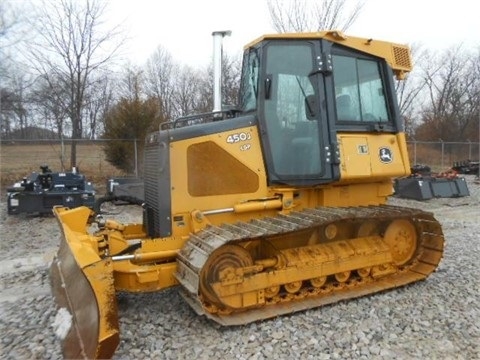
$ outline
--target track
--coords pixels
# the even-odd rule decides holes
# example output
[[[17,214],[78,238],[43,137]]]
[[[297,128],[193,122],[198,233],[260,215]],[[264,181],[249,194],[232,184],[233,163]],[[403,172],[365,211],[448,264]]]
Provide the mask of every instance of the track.
[[[247,223],[225,224],[218,226],[211,226],[191,237],[178,256],[178,268],[176,276],[183,288],[182,294],[187,302],[200,314],[204,314],[222,325],[237,325],[316,307],[401,286],[424,279],[436,269],[442,257],[444,244],[443,234],[440,226],[431,213],[416,209],[390,206],[309,209],[275,217],[256,219]]]

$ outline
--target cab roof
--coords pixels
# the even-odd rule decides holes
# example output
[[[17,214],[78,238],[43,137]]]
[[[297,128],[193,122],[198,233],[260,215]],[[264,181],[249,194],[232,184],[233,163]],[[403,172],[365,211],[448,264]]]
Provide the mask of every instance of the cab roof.
[[[413,67],[409,46],[380,40],[355,37],[346,35],[342,32],[338,30],[328,30],[328,31],[297,33],[285,33],[267,34],[262,36],[247,44],[244,48],[245,50],[255,46],[264,41],[271,40],[302,39],[306,40],[313,39],[323,39],[363,52],[379,57],[384,58],[390,66],[398,79],[403,79],[407,73],[411,71]]]

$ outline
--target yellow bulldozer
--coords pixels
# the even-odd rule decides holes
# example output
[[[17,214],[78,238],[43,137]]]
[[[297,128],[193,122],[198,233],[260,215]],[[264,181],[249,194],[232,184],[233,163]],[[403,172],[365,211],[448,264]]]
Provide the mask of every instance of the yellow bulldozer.
[[[188,116],[166,123],[146,138],[144,173],[145,198],[140,203],[144,218],[137,224],[125,224],[105,218],[87,207],[72,208],[56,207],[54,211],[64,235],[51,268],[52,287],[59,307],[68,310],[72,318],[70,329],[62,342],[65,358],[110,358],[119,343],[116,292],[152,292],[176,286],[186,301],[196,312],[224,325],[238,325],[312,308],[393,288],[424,279],[436,269],[442,257],[444,242],[441,226],[431,213],[385,204],[393,191],[392,179],[410,174],[410,169],[404,132],[395,93],[395,79],[401,80],[413,68],[408,46],[383,41],[347,36],[338,30],[324,32],[264,35],[245,46],[238,103],[236,107],[222,108],[219,86],[221,75],[215,70],[214,107],[212,113]],[[214,44],[220,44],[227,32],[214,32]],[[213,55],[216,70],[220,55]]]

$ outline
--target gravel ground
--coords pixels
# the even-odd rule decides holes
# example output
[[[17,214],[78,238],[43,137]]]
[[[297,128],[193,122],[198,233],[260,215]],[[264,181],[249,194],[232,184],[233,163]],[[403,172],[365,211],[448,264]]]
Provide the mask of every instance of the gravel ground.
[[[480,185],[474,183],[474,176],[466,176],[471,196],[462,198],[436,199],[423,202],[392,198],[389,203],[432,211],[442,224],[446,239],[446,247],[444,257],[437,271],[425,281],[395,290],[239,327],[225,328],[196,315],[183,300],[175,289],[149,294],[118,294],[121,340],[114,359],[164,358],[169,359],[192,358],[207,359],[402,359],[480,359],[480,294],[479,283]],[[53,324],[56,311],[50,292],[48,276],[48,265],[58,245],[59,228],[53,217],[10,216],[6,215],[6,202],[0,202],[1,263],[0,268],[1,293],[0,298],[0,358],[5,359],[61,359],[60,345],[54,334]],[[133,221],[139,214],[137,208],[123,210],[118,217],[123,221]]]

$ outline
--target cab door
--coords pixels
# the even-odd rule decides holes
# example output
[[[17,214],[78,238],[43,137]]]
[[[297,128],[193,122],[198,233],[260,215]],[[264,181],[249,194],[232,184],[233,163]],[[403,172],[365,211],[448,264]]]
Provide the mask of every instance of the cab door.
[[[258,109],[259,122],[268,175],[269,184],[285,184],[293,186],[314,185],[333,181],[333,168],[337,166],[331,144],[325,110],[319,105],[325,102],[325,96],[323,74],[318,68],[318,60],[320,52],[320,41],[292,40],[275,40],[265,42],[262,51],[262,61],[260,89]]]

